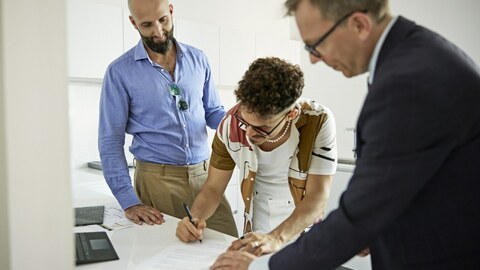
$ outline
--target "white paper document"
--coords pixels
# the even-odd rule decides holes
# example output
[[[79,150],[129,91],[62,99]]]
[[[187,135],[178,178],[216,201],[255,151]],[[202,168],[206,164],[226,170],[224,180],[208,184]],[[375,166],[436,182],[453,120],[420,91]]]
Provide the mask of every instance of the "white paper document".
[[[131,222],[128,218],[125,217],[125,213],[124,212],[118,203],[112,203],[110,204],[106,204],[105,206],[104,217],[104,221],[102,225],[101,226],[106,229],[111,230],[126,228],[133,226],[135,226],[135,223]]]
[[[198,242],[190,243],[184,243],[179,241],[169,246],[164,249],[154,257],[137,266],[135,270],[201,270],[209,268],[220,254],[226,251],[230,244],[229,242],[205,239],[202,244]]]

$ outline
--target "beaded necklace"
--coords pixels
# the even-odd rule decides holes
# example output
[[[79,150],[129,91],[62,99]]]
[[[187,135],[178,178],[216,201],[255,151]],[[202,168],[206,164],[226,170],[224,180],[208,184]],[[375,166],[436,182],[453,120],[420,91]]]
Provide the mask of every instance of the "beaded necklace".
[[[282,135],[277,138],[273,140],[271,140],[267,139],[266,141],[270,143],[275,143],[282,139],[287,133],[287,130],[288,132],[290,125],[291,121],[290,119],[287,123],[287,126],[284,131]]]

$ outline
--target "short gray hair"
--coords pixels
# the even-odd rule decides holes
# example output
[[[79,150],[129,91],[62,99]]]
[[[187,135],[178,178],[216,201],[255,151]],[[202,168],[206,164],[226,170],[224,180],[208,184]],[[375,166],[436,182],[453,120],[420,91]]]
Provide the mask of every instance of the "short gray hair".
[[[389,8],[389,4],[388,0],[286,0],[284,4],[287,10],[287,15],[293,15],[297,9],[299,3],[303,1],[309,1],[314,6],[318,7],[325,18],[334,21],[336,21],[347,14],[357,11],[368,11],[372,16],[372,18],[378,22],[382,20],[387,17],[390,13]]]

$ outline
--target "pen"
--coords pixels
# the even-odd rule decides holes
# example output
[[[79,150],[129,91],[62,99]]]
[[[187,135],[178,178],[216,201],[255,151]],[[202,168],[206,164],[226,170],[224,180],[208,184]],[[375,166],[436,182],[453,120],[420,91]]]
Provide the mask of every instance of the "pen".
[[[193,221],[193,219],[189,208],[187,204],[185,203],[183,203],[184,208],[187,214],[190,221],[193,225],[195,225]],[[199,239],[199,242],[202,243],[202,241],[203,240]]]

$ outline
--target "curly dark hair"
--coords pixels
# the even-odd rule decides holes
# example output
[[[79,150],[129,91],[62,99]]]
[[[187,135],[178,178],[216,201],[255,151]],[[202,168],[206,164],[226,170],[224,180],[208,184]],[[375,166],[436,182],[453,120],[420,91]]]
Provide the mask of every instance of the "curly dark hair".
[[[266,118],[279,113],[290,107],[301,95],[304,85],[303,73],[298,65],[294,65],[275,57],[258,58],[251,64],[238,85],[238,89],[234,92],[237,99],[247,111],[257,114],[261,117]]]

